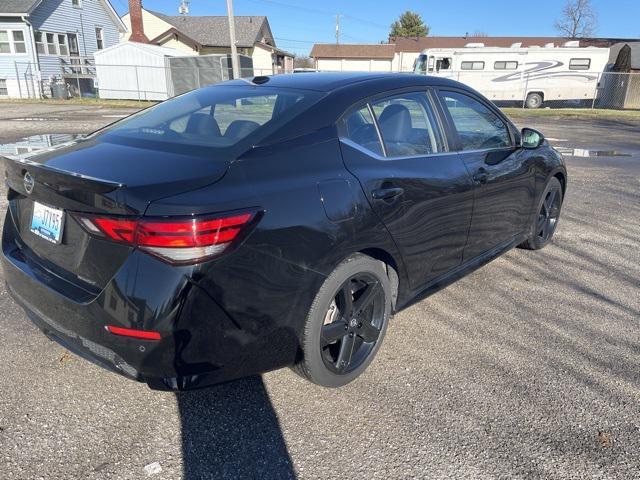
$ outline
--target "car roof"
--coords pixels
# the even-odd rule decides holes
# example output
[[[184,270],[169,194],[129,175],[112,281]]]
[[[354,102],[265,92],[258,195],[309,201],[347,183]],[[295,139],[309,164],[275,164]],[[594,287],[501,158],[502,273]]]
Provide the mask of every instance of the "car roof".
[[[278,88],[287,88],[331,92],[347,86],[364,83],[373,90],[382,90],[405,87],[414,85],[419,86],[430,86],[451,85],[455,83],[445,79],[408,73],[362,72],[308,72],[303,74],[282,74],[265,77],[256,77],[225,82],[225,85],[261,85]]]

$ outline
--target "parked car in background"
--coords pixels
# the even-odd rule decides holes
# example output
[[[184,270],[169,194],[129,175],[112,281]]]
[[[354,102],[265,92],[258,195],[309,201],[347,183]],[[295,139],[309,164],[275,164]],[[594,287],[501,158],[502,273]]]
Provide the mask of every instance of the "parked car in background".
[[[319,386],[338,387],[355,379],[367,368],[381,346],[391,314],[451,283],[517,245],[536,250],[549,244],[556,229],[568,178],[562,157],[533,129],[518,130],[491,102],[469,88],[448,79],[406,74],[304,74],[238,80],[200,89],[154,106],[62,148],[4,161],[9,200],[2,242],[2,260],[9,292],[47,336],[109,369],[159,389],[192,389],[289,365]]]

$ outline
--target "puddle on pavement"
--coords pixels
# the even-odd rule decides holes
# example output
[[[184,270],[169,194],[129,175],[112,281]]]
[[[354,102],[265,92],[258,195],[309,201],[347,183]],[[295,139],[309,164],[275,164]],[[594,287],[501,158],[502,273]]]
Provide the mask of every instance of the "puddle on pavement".
[[[634,155],[633,153],[615,150],[597,150],[574,148],[568,148],[556,147],[556,151],[557,150],[564,155],[572,156],[577,157],[630,157]]]
[[[29,156],[30,154],[56,148],[69,143],[84,136],[79,134],[43,134],[39,135],[35,135],[23,138],[14,142],[4,143],[0,140],[0,156],[12,158]]]

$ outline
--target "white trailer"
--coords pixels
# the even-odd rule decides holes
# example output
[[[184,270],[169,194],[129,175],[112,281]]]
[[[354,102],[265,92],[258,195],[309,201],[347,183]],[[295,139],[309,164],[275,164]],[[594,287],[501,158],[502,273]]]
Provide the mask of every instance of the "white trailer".
[[[609,58],[609,48],[578,47],[575,42],[567,42],[563,47],[555,47],[552,43],[541,47],[522,47],[516,43],[511,48],[486,47],[481,43],[469,44],[462,48],[425,49],[416,60],[414,67],[414,73],[451,78],[466,84],[477,90],[493,101],[504,102],[523,101],[528,108],[537,108],[550,101],[592,101],[596,95],[600,76],[605,71]]]

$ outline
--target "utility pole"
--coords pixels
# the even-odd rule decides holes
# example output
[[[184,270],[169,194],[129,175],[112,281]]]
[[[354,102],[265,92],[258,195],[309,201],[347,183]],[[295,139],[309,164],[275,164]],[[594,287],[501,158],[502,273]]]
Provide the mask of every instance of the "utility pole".
[[[339,44],[340,30],[340,17],[343,15],[339,14],[336,14],[336,30],[335,32],[336,44]]]
[[[232,64],[233,75],[234,79],[240,78],[240,72],[237,52],[235,32],[235,26],[232,0],[227,0],[227,6],[229,27],[230,41],[231,50]]]

